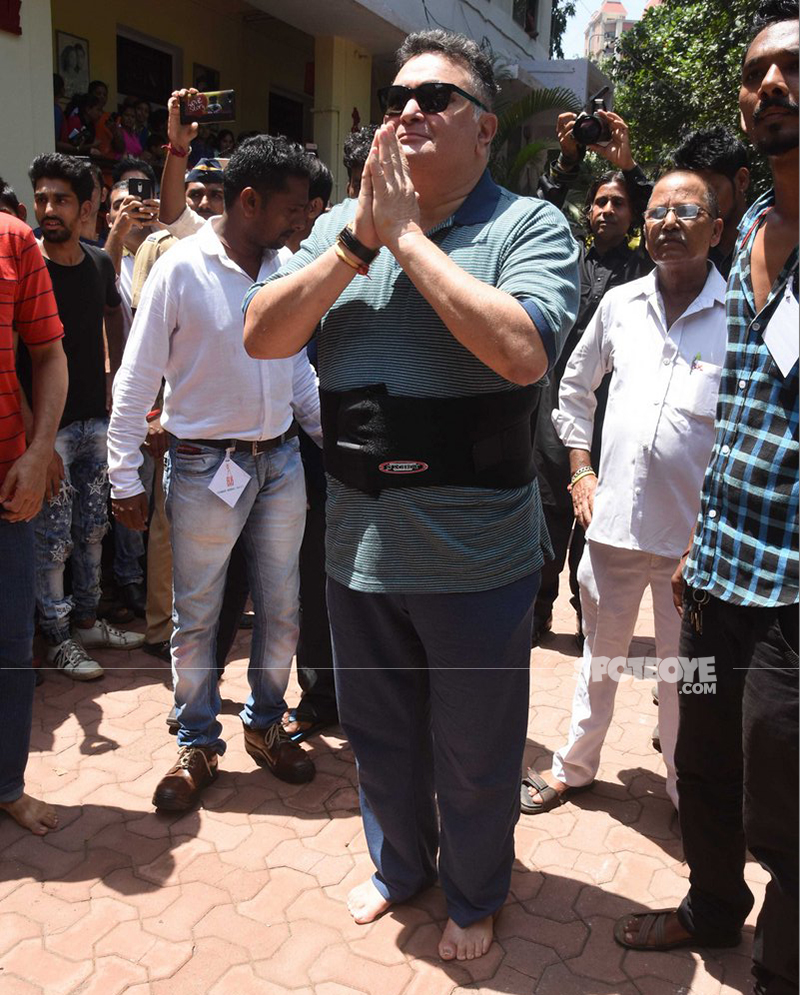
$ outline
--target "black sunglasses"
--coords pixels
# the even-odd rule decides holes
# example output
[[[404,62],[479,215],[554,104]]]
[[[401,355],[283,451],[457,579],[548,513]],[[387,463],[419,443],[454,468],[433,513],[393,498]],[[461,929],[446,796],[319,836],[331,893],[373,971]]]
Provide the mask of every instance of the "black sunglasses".
[[[409,100],[413,97],[424,114],[440,113],[448,107],[453,93],[457,93],[485,111],[489,110],[481,101],[461,88],[451,83],[439,82],[425,82],[413,88],[395,84],[383,88],[378,91],[378,98],[384,116],[396,116],[401,114]]]

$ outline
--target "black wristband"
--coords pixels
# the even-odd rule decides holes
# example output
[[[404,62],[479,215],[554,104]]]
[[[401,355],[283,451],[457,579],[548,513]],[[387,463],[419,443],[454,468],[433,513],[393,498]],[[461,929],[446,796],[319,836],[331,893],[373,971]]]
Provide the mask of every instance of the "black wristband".
[[[349,226],[345,226],[338,236],[338,241],[357,258],[367,266],[378,256],[380,250],[367,248],[354,234],[352,230]]]

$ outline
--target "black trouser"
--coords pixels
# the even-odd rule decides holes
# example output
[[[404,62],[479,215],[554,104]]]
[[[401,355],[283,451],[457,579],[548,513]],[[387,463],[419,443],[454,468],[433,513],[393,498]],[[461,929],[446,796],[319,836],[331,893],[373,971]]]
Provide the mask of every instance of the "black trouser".
[[[538,619],[548,619],[552,614],[553,606],[558,596],[559,579],[568,556],[569,566],[569,581],[571,593],[570,603],[580,618],[580,596],[577,574],[578,567],[585,545],[585,534],[583,528],[576,522],[571,508],[565,510],[549,505],[544,505],[544,515],[554,552],[554,559],[545,563],[541,570],[541,584],[534,607],[534,617]]]
[[[700,693],[696,685],[679,684],[680,721],[675,758],[684,850],[690,870],[690,889],[678,912],[685,927],[711,946],[737,934],[754,902],[743,876],[747,848],[771,876],[756,927],[753,970],[768,995],[787,995],[798,992],[798,608],[742,608],[711,598],[702,610],[702,633],[696,632],[688,610],[684,610],[680,647],[681,657],[714,657],[716,676],[715,693]]]
[[[337,722],[337,714],[330,629],[327,610],[325,562],[325,492],[314,486],[307,476],[307,492],[309,505],[299,562],[300,576],[300,629],[296,655],[298,680],[303,693],[298,715],[301,721],[312,721],[315,715],[325,721]],[[303,705],[308,706],[304,715]]]

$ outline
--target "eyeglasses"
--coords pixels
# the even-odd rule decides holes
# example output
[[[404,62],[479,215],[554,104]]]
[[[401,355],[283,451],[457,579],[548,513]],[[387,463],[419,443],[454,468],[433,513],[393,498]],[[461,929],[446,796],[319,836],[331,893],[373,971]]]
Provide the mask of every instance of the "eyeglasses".
[[[442,112],[448,107],[453,93],[457,93],[485,111],[489,110],[481,101],[455,84],[442,82],[425,82],[414,88],[401,85],[391,85],[378,90],[378,97],[383,114],[388,117],[400,115],[410,99],[414,98],[423,113],[429,114]]]
[[[679,204],[668,207],[661,206],[645,210],[644,215],[645,220],[649,222],[660,222],[666,219],[669,212],[674,212],[677,219],[684,221],[696,220],[700,214],[706,214],[710,217],[710,213],[706,210],[695,204]]]

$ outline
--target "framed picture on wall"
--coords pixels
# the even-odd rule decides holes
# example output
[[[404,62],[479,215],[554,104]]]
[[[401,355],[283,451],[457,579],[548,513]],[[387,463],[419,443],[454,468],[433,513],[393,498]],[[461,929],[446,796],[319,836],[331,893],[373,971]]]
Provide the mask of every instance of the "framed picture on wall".
[[[194,62],[192,75],[193,81],[193,85],[201,92],[216,91],[220,89],[220,74],[218,70]]]
[[[88,40],[62,31],[56,31],[56,71],[63,77],[65,85],[64,95],[68,99],[77,94],[87,92],[90,79],[89,44]]]

